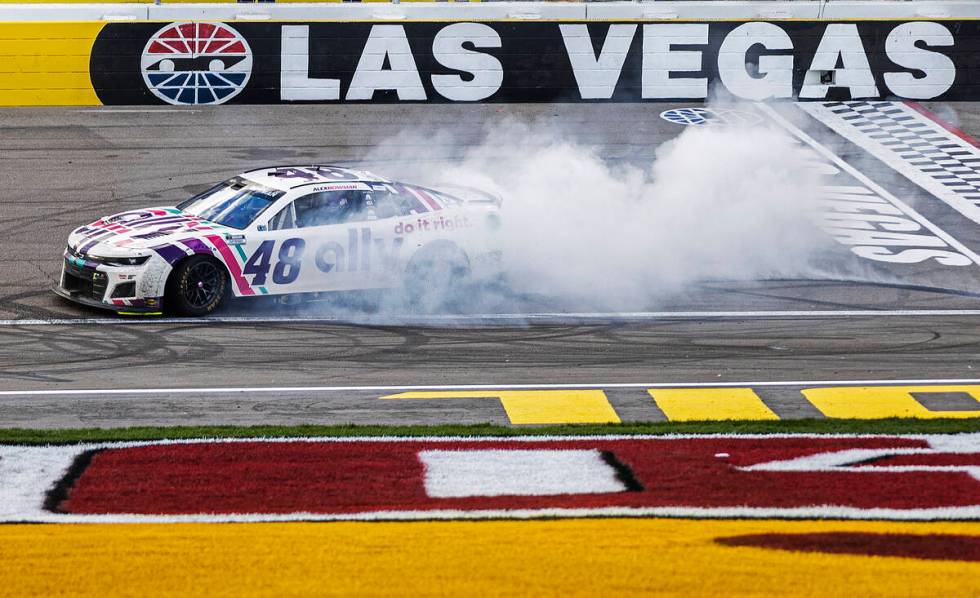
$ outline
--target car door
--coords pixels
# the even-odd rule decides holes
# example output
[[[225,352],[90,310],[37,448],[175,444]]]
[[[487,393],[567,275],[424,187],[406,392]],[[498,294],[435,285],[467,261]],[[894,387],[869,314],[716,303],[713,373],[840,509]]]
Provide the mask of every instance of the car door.
[[[356,265],[359,241],[351,235],[346,224],[346,216],[352,209],[358,184],[312,186],[309,191],[291,200],[269,219],[265,231],[258,237],[243,271],[244,276],[252,276],[251,282],[261,293],[275,294],[350,289],[357,270],[350,265]]]
[[[282,207],[270,211],[271,216],[257,225],[254,230],[249,231],[242,244],[237,248],[243,260],[241,275],[252,295],[279,294],[307,291],[309,285],[304,282],[304,260],[306,252],[307,241],[302,231],[297,228],[295,220],[295,200],[290,200]]]
[[[381,288],[400,285],[405,264],[404,227],[399,219],[414,214],[410,206],[397,200],[398,194],[383,184],[346,183],[341,184],[312,186],[311,191],[289,202],[268,220],[267,229],[256,235],[246,248],[248,258],[242,271],[259,293],[271,294]]]
[[[384,288],[401,286],[403,282],[403,275],[409,251],[405,244],[406,238],[402,218],[413,217],[415,213],[407,203],[402,200],[398,191],[389,184],[372,184],[370,190],[364,193],[360,210],[352,214],[348,220],[349,226],[357,228],[362,251],[359,283],[366,288]]]
[[[403,239],[395,230],[393,219],[399,213],[385,199],[390,192],[384,184],[358,184],[356,189],[326,192],[324,196],[311,200],[315,203],[319,201],[330,207],[328,215],[305,221],[297,210],[297,225],[307,233],[308,246],[314,266],[310,271],[318,278],[310,281],[311,290],[324,291],[383,288],[400,285],[403,266],[401,250]]]

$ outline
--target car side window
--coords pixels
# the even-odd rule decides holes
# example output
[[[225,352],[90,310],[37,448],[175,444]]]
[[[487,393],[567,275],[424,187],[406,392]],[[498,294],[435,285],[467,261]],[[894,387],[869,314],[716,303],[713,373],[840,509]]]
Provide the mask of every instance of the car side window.
[[[282,230],[294,228],[296,227],[295,207],[295,202],[291,202],[271,219],[268,226],[269,230]]]
[[[337,224],[347,222],[360,210],[361,198],[362,191],[328,191],[315,193],[298,198],[285,207],[269,221],[269,230],[280,230]]]
[[[397,194],[386,191],[376,191],[372,193],[376,215],[378,219],[386,218],[406,216],[416,213],[413,208],[413,204],[403,194]]]
[[[320,192],[314,193],[298,198],[284,208],[269,221],[269,230],[280,230],[356,222],[371,221],[379,219],[410,215],[414,213],[412,204],[406,197],[386,191],[345,190]]]
[[[282,230],[343,223],[351,209],[350,198],[342,195],[343,192],[320,192],[298,198],[286,206],[269,221],[269,230]]]
[[[327,191],[312,194],[299,198],[294,202],[296,214],[296,221],[297,227],[302,228],[343,223],[353,209],[354,192],[346,191]]]

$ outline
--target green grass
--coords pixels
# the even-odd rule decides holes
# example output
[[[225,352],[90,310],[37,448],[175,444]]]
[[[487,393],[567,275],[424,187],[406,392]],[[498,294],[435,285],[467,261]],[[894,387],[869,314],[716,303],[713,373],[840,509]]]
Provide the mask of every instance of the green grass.
[[[464,436],[575,435],[642,434],[732,434],[800,433],[821,434],[937,434],[980,432],[980,418],[960,419],[908,419],[892,418],[876,420],[844,420],[810,419],[778,421],[670,422],[626,423],[621,424],[514,427],[488,424],[466,425],[413,425],[407,426],[355,425],[321,426],[317,425],[289,426],[250,426],[136,427],[131,428],[38,430],[34,429],[0,429],[0,444],[51,444],[102,441],[262,437],[300,437],[313,436],[336,437],[365,436]]]

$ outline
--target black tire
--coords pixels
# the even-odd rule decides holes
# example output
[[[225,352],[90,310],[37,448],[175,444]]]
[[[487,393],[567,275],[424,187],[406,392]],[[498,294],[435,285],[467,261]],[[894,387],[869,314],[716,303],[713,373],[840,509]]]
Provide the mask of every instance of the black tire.
[[[446,242],[429,245],[420,250],[412,259],[406,269],[404,286],[408,303],[417,311],[428,313],[451,307],[459,301],[458,291],[466,285],[470,276],[469,261],[465,254],[454,244]]]
[[[166,285],[165,308],[170,314],[195,317],[209,314],[219,307],[227,294],[228,276],[222,264],[213,258],[204,255],[190,257],[178,263],[171,274]]]

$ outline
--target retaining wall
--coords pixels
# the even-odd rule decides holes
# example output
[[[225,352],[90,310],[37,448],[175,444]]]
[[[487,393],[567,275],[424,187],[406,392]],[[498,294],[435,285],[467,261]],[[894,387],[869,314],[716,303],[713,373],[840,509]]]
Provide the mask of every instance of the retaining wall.
[[[980,100],[980,2],[735,2],[605,3],[343,4],[3,5],[0,14],[0,105],[194,104],[326,102],[608,102],[701,99],[719,92],[751,100],[891,98],[958,100]]]

